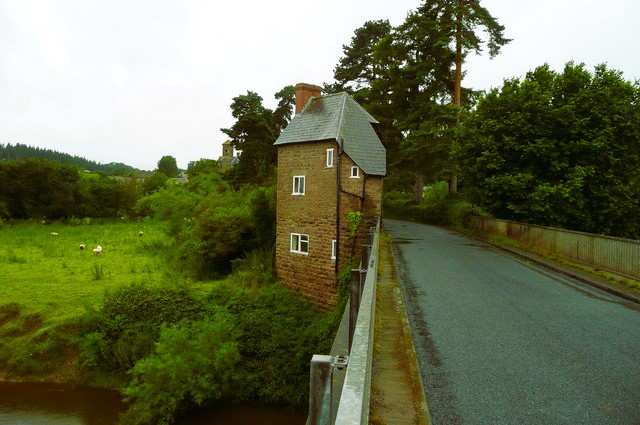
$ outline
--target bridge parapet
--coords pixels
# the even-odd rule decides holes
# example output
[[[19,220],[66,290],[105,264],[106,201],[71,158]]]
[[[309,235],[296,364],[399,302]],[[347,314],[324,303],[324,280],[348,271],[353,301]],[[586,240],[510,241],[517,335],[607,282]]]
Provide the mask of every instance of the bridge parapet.
[[[640,280],[640,241],[574,231],[497,219],[472,216],[470,221],[471,225],[485,232],[503,235],[546,252],[558,255],[566,259],[605,270],[615,274],[637,280]]]
[[[377,271],[379,246],[380,218],[370,233],[371,237],[370,244],[363,247],[363,259],[359,268],[352,270],[350,302],[346,306],[343,321],[348,320],[348,356],[338,355],[334,356],[314,355],[311,362],[309,415],[306,425],[350,425],[367,424],[369,419],[369,405],[371,390],[371,376],[375,314]],[[334,384],[336,373],[343,383],[337,389]]]

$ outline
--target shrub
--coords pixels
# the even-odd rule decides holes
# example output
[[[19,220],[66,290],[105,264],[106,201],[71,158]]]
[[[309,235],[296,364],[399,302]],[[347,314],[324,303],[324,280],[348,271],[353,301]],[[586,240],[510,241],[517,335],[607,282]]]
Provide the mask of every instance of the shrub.
[[[228,395],[231,382],[239,359],[238,347],[234,341],[228,320],[222,313],[210,319],[198,322],[182,322],[175,326],[163,328],[154,354],[138,362],[132,370],[132,380],[128,387],[123,390],[126,400],[132,403],[126,413],[121,419],[121,423],[134,424],[158,423],[163,424],[173,423],[174,415],[181,410],[191,405],[199,406],[206,402],[220,399]]]
[[[232,261],[232,274],[231,279],[236,282],[246,287],[255,288],[260,288],[271,284],[275,281],[274,258],[274,253],[272,249],[263,249],[250,252],[246,257]]]
[[[193,296],[184,288],[176,287],[153,287],[143,284],[132,284],[105,293],[103,308],[99,311],[91,311],[85,314],[83,336],[80,342],[81,353],[85,364],[109,372],[123,372],[129,370],[139,360],[152,353],[162,326],[177,323],[184,319],[195,320],[204,316],[205,307],[200,299]]]
[[[383,210],[386,217],[399,218],[406,218],[410,217],[409,208],[415,204],[413,195],[397,191],[391,191],[384,194],[383,203]]]
[[[307,403],[309,381],[308,377],[309,363],[314,353],[329,352],[332,339],[338,326],[342,311],[332,314],[321,313],[308,303],[279,284],[275,284],[258,290],[251,290],[227,286],[217,287],[211,294],[209,298],[212,303],[225,306],[231,315],[238,334],[238,347],[241,357],[234,380],[234,399],[238,401],[256,401],[268,404],[303,405]]]

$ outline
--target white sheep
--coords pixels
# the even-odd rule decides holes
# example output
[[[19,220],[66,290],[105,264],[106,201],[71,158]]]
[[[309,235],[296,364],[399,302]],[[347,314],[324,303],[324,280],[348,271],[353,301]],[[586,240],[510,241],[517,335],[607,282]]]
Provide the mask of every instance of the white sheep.
[[[102,252],[102,248],[99,244],[97,247],[92,250],[94,254],[101,254]]]
[[[144,234],[143,231],[139,231],[139,235],[141,238]]]
[[[58,233],[56,232],[51,232],[50,235],[53,236],[58,236]]]
[[[79,250],[84,250],[86,248],[85,244],[80,244],[79,248],[81,249]]]

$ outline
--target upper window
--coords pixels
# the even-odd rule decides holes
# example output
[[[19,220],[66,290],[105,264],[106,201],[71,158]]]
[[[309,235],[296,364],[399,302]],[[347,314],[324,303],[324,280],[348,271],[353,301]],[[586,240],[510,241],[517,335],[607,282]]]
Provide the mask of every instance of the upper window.
[[[360,176],[360,168],[357,166],[352,166],[351,169],[351,173],[350,177],[353,178],[359,178]]]
[[[293,176],[293,190],[292,194],[295,195],[304,195],[305,193],[305,176],[303,175],[301,176]]]
[[[326,152],[326,167],[333,167],[334,161],[334,149],[327,149]]]
[[[297,253],[308,254],[309,250],[309,236],[305,234],[291,233],[290,248],[291,252]]]

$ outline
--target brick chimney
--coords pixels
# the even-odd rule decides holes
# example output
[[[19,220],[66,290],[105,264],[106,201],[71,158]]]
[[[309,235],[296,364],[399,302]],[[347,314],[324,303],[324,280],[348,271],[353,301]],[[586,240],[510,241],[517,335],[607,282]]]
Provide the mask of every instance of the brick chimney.
[[[304,107],[308,101],[312,97],[320,97],[322,88],[318,86],[310,84],[304,83],[299,83],[295,85],[296,93],[296,104],[295,113],[298,114]]]

